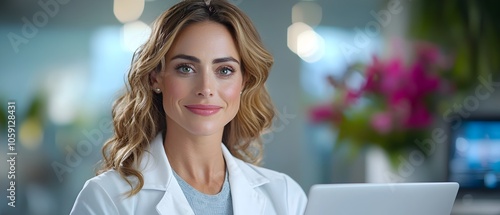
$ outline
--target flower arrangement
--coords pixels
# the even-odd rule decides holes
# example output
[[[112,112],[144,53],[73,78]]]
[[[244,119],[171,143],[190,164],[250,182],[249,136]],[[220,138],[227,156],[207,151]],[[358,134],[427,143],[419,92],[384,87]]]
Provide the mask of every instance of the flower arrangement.
[[[398,153],[415,146],[414,140],[426,136],[432,126],[437,110],[437,106],[444,93],[449,92],[450,85],[443,75],[448,68],[450,64],[438,48],[430,44],[421,43],[414,46],[415,54],[410,57],[411,61],[407,65],[401,55],[383,61],[374,55],[371,64],[365,66],[361,65],[351,66],[340,81],[328,76],[329,83],[335,88],[336,95],[333,103],[317,106],[311,109],[310,115],[313,122],[330,122],[337,131],[337,143],[348,143],[353,145],[356,150],[368,144],[376,144],[387,152],[391,160],[395,161]],[[347,87],[346,80],[355,70],[356,72],[360,67],[364,74],[364,81],[360,88],[354,89]]]

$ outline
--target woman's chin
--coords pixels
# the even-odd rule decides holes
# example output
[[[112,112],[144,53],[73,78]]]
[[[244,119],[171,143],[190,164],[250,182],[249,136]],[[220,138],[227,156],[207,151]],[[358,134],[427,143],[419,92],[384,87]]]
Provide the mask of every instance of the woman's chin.
[[[188,130],[188,131],[192,136],[201,137],[207,137],[222,134],[223,130],[223,128],[205,127],[196,127]]]

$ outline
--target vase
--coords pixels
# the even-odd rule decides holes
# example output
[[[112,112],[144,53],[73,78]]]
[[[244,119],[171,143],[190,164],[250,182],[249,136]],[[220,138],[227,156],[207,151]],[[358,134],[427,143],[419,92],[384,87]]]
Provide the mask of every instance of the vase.
[[[396,160],[391,160],[387,152],[378,146],[370,146],[365,152],[365,182],[370,183],[390,183],[413,182],[418,182],[441,181],[446,180],[445,176],[446,168],[446,156],[445,147],[437,147],[435,153],[428,156],[416,149],[409,149],[397,155]]]
[[[387,183],[396,182],[394,178],[395,173],[392,165],[389,159],[388,155],[384,150],[377,146],[370,146],[365,152],[365,182],[370,183]]]

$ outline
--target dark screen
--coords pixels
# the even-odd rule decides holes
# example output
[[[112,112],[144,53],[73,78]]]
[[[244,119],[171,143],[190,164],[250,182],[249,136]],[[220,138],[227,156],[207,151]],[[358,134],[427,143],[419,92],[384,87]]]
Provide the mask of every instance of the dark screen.
[[[500,118],[498,121],[492,120],[464,120],[457,129],[451,129],[450,138],[448,180],[458,182],[461,188],[472,189],[477,189],[500,190]]]

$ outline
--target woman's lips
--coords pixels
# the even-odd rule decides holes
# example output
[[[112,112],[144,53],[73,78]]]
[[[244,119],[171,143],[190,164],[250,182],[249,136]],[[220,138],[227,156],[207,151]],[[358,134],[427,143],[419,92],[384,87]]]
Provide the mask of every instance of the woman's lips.
[[[220,106],[212,105],[186,105],[185,107],[189,110],[195,114],[199,115],[206,116],[212,115],[218,112],[221,108]]]

